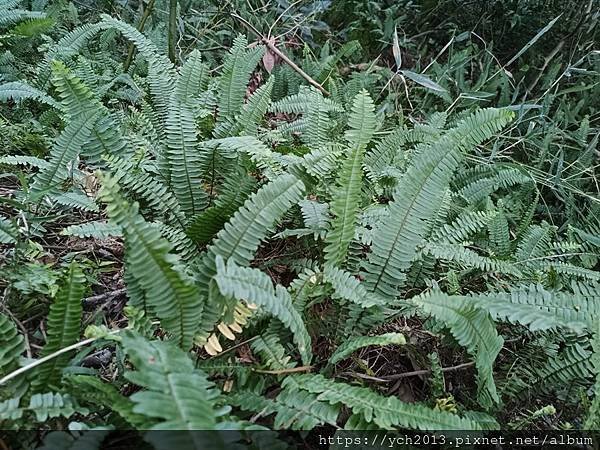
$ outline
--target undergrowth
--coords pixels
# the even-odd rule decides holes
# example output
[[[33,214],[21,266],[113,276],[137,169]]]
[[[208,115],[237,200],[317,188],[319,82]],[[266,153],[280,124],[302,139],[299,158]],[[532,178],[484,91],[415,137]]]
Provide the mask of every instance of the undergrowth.
[[[418,2],[404,16],[379,2],[367,2],[381,22],[344,21],[339,5],[299,5],[277,10],[266,5],[210,5],[208,23],[197,19],[194,2],[178,4],[177,48],[172,47],[168,18],[154,1],[104,14],[72,3],[0,0],[0,169],[0,255],[3,293],[0,316],[0,419],[3,429],[63,430],[34,435],[23,447],[75,448],[80,430],[98,430],[86,448],[99,448],[112,430],[179,430],[180,445],[204,449],[206,436],[192,430],[239,430],[232,440],[254,439],[256,449],[274,445],[247,432],[258,430],[367,430],[598,429],[600,274],[600,208],[598,176],[599,56],[596,37],[599,12],[591,7],[540,22],[533,9],[520,9],[512,26],[530,25],[515,35],[504,21],[500,29],[524,42],[488,42],[465,22],[450,16],[452,26],[431,25],[431,10],[448,8],[451,2]],[[159,433],[144,435],[153,448],[171,448]],[[240,26],[257,27],[266,38],[250,42]],[[301,67],[301,74],[268,46],[272,44]],[[210,436],[211,446],[229,448],[222,435]],[[350,40],[362,32],[379,32],[377,39]],[[494,17],[484,14],[483,31]],[[429,23],[432,37],[419,34]],[[550,52],[540,60],[535,47]],[[381,51],[376,61],[360,60]]]

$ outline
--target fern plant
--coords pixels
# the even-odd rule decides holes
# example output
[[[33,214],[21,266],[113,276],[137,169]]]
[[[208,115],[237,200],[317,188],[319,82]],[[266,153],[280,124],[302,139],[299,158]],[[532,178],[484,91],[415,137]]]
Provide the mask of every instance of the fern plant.
[[[523,124],[511,108],[477,108],[459,98],[446,112],[431,112],[411,122],[388,116],[371,89],[361,88],[358,77],[331,76],[340,60],[359,49],[354,42],[316,62],[307,49],[303,64],[318,83],[326,83],[331,96],[304,85],[282,67],[268,77],[258,67],[267,50],[238,35],[218,68],[198,50],[190,51],[178,67],[163,53],[159,38],[104,14],[96,23],[85,24],[50,43],[33,80],[14,80],[0,84],[0,100],[18,108],[34,104],[30,114],[49,126],[47,155],[7,155],[0,159],[17,183],[1,203],[0,234],[3,255],[14,274],[47,258],[43,247],[56,240],[58,249],[82,241],[114,256],[115,277],[107,282],[104,265],[80,252],[61,252],[56,265],[69,263],[58,290],[25,306],[38,309],[39,333],[29,333],[10,290],[0,316],[0,419],[11,428],[30,426],[93,430],[136,428],[154,448],[168,448],[174,429],[181,444],[192,448],[227,447],[260,437],[246,430],[288,429],[483,430],[522,423],[504,415],[503,406],[533,394],[569,398],[570,388],[597,390],[598,240],[598,208],[570,193],[562,213],[551,212],[538,170],[495,157],[515,147],[513,131]],[[91,279],[119,285],[100,310],[87,311],[88,305],[107,300],[103,292],[84,299]],[[92,50],[94,41],[119,43],[121,38],[137,50],[136,62],[124,71],[122,47]],[[423,375],[420,398],[411,403],[394,391],[416,375]],[[436,101],[449,103],[450,90],[412,71],[410,80],[438,93]],[[65,431],[45,436],[44,448],[84,443]],[[0,27],[29,16],[7,0],[8,11],[0,15]],[[597,424],[597,395],[590,405],[585,426]],[[590,124],[580,125],[575,142],[587,145]],[[240,434],[199,434],[195,430],[227,430]],[[95,56],[106,66],[106,73],[96,75]],[[96,364],[94,357],[101,350],[108,358]],[[448,378],[461,387],[450,394]],[[103,435],[89,445],[99,448]],[[586,202],[581,214],[572,212]]]

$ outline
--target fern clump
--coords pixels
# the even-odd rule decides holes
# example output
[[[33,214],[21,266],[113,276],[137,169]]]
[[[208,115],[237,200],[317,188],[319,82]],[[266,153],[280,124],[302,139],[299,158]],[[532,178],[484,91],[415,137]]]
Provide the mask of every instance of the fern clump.
[[[109,16],[56,2],[37,2],[27,11],[18,0],[0,0],[0,193],[0,421],[7,430],[38,429],[41,448],[103,448],[114,430],[135,430],[151,448],[283,448],[286,444],[268,430],[292,430],[308,442],[318,433],[377,430],[431,432],[441,430],[485,432],[494,429],[593,429],[599,425],[600,210],[595,159],[598,135],[597,83],[577,84],[597,71],[588,52],[559,76],[561,65],[549,67],[565,40],[547,56],[515,72],[510,66],[559,21],[556,17],[505,66],[469,32],[455,35],[439,54],[428,54],[430,45],[415,46],[422,30],[401,42],[397,27],[385,26],[376,42],[392,42],[391,55],[365,65],[355,62],[364,55],[358,41],[336,42],[348,34],[322,28],[305,6],[278,11],[266,36],[239,12],[221,20],[237,20],[258,36],[257,42],[205,24],[186,2],[170,1],[167,23],[154,0],[140,5],[141,12],[119,2]],[[427,12],[429,6],[408,4],[402,16],[391,5],[385,13],[401,22],[417,9]],[[293,34],[300,32],[307,45],[299,52]],[[531,65],[540,72],[523,76]],[[582,23],[594,16],[590,8]]]

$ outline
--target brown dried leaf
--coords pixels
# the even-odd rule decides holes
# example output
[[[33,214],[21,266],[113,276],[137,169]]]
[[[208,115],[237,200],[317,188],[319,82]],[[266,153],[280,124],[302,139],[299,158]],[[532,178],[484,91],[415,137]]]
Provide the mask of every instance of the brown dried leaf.
[[[266,71],[270,74],[272,71],[274,67],[275,63],[275,55],[269,50],[267,50],[264,55],[262,59],[263,64]]]

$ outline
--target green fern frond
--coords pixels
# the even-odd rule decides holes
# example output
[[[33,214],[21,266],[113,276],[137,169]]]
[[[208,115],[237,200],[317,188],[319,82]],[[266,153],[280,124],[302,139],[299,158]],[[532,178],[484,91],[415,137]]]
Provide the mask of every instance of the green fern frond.
[[[13,222],[7,218],[0,216],[0,244],[13,244],[17,242],[19,235],[19,231]]]
[[[177,198],[173,194],[168,187],[149,172],[132,161],[117,157],[107,155],[105,158],[109,167],[113,173],[113,178],[123,187],[134,194],[157,213],[162,216],[169,218],[170,215],[182,221],[184,220]]]
[[[21,1],[17,0],[0,0],[0,7],[7,11],[12,9],[17,8]]]
[[[116,117],[110,114],[107,110],[103,110],[103,114],[99,118],[92,131],[90,141],[86,144],[82,150],[82,154],[86,159],[86,163],[91,166],[101,166],[102,158],[106,155],[111,155],[124,157],[128,157],[131,153],[128,147],[128,143],[124,138]]]
[[[122,230],[120,226],[104,221],[92,221],[77,225],[71,225],[63,229],[60,234],[68,236],[74,236],[84,238],[106,239],[110,237],[118,237],[122,235]]]
[[[268,81],[257,89],[248,99],[247,103],[244,104],[240,112],[236,116],[221,121],[214,131],[213,134],[215,138],[224,138],[228,136],[245,135],[255,136],[259,125],[268,109],[271,102],[271,94],[275,78],[271,77]]]
[[[303,86],[298,94],[288,96],[272,104],[268,111],[273,112],[282,112],[290,114],[300,114],[307,113],[312,107],[315,102],[321,103],[323,105],[322,109],[327,112],[336,112],[340,113],[344,112],[343,107],[329,99],[323,97],[320,92],[312,88]]]
[[[549,291],[538,285],[532,285],[518,289],[514,289],[507,293],[500,292],[476,295],[465,297],[468,302],[490,313],[495,320],[504,320],[514,323],[518,323],[526,326],[532,331],[539,331],[558,328],[565,328],[580,331],[590,326],[595,317],[600,313],[600,308],[595,298],[558,292]]]
[[[353,275],[341,269],[334,267],[326,267],[323,273],[325,279],[333,288],[336,297],[349,301],[365,308],[377,305],[383,305],[386,299],[380,298],[374,294],[367,291],[362,283]]]
[[[68,418],[76,413],[85,414],[89,414],[88,410],[77,405],[73,398],[69,394],[49,393],[37,394],[32,395],[28,405],[20,407],[18,399],[10,399],[0,404],[0,420],[13,420],[20,419],[25,414],[33,414],[37,422],[42,423],[51,418],[61,417]],[[34,429],[32,422],[30,426],[24,427]]]
[[[329,227],[330,222],[329,211],[329,204],[306,199],[299,202],[299,204],[304,224],[314,234],[315,238],[324,236]]]
[[[9,32],[12,35],[22,37],[29,38],[40,35],[46,33],[52,29],[56,22],[53,18],[49,17],[42,17],[38,18],[31,18],[21,22],[12,28]]]
[[[490,239],[494,252],[499,256],[503,258],[508,257],[510,250],[510,232],[508,222],[505,213],[501,210],[495,213],[487,225]]]
[[[8,155],[0,158],[0,164],[17,166],[22,165],[31,166],[40,169],[47,167],[48,165],[47,161],[33,156],[23,155]]]
[[[77,375],[66,377],[67,384],[71,387],[74,394],[80,402],[90,403],[103,408],[113,411],[123,418],[126,422],[135,427],[145,428],[149,422],[147,418],[140,414],[133,412],[134,404],[131,400],[121,395],[117,389],[112,385],[103,382],[96,377],[84,375]]]
[[[173,91],[176,78],[175,68],[170,61],[163,53],[159,51],[155,44],[135,28],[117,19],[111,17],[105,14],[101,14],[102,21],[99,24],[106,29],[114,29],[120,32],[124,37],[135,45],[138,52],[148,63],[148,82],[152,96],[152,100],[160,119],[159,123],[165,123],[168,116],[170,99]]]
[[[507,188],[519,184],[531,183],[533,179],[530,174],[524,173],[524,169],[511,167],[500,167],[493,170],[493,173],[488,177],[478,179],[461,188],[457,193],[469,203],[475,203],[484,199],[489,195],[501,188]]]
[[[214,278],[222,294],[227,297],[233,297],[239,300],[245,300],[258,305],[282,322],[292,333],[300,354],[305,365],[310,364],[311,352],[310,337],[305,327],[301,317],[293,306],[290,295],[283,287],[278,285],[274,288],[272,282],[267,275],[257,269],[237,266],[233,260],[229,260],[226,265],[221,256],[217,256],[216,262],[217,272]]]
[[[31,11],[19,9],[10,9],[8,10],[4,10],[0,12],[0,26],[5,26],[17,22],[28,19],[36,19],[45,18],[46,16],[43,12]]]
[[[330,115],[333,112],[344,112],[342,107],[329,99],[324,98],[320,91],[313,88],[302,87],[298,93],[287,97],[271,105],[270,110],[274,112],[282,112],[290,114],[302,114],[302,117],[289,125],[295,126],[294,131],[301,132],[302,138],[311,148],[315,149],[331,141],[330,130],[333,124]]]
[[[354,98],[348,119],[348,128],[344,134],[350,148],[360,147],[365,148],[371,141],[377,128],[377,122],[375,114],[375,106],[368,92],[364,89]]]
[[[371,332],[377,327],[381,325],[385,322],[386,317],[383,306],[377,305],[365,308],[355,303],[347,303],[344,307],[340,316],[342,326],[337,330],[335,342],[337,342],[351,336],[359,336],[367,334]]]
[[[199,279],[201,285],[207,286],[210,279],[216,272],[216,256],[221,256],[225,261],[232,259],[237,265],[247,265],[252,261],[254,254],[261,242],[273,228],[277,220],[294,204],[302,198],[304,189],[303,183],[291,175],[284,175],[265,185],[255,193],[250,196],[225,225],[208,248],[200,268]]]
[[[529,229],[531,225],[532,220],[537,209],[540,196],[539,192],[536,188],[534,197],[526,200],[530,200],[528,205],[526,202],[526,207],[525,211],[523,211],[521,219],[518,224],[516,232],[516,236],[518,241],[519,241],[523,238],[525,234]]]
[[[52,81],[61,99],[62,109],[70,120],[75,120],[79,117],[91,114],[97,114],[97,120],[94,124],[89,140],[81,150],[81,154],[86,156],[88,164],[100,162],[103,154],[121,155],[126,152],[126,144],[120,132],[119,127],[107,108],[99,102],[96,96],[88,86],[60,61],[53,61],[51,65],[52,71]]]
[[[517,262],[518,263],[535,268],[539,267],[539,259],[547,255],[550,244],[550,235],[551,229],[547,226],[530,226],[523,234],[516,249],[514,257]]]
[[[3,314],[0,314],[0,342],[2,342],[2,346],[0,349],[0,377],[2,377],[18,367],[18,361],[21,355],[25,350],[25,345],[23,336],[18,332],[16,326],[8,317]]]
[[[6,102],[7,100],[20,101],[28,99],[32,99],[50,106],[62,112],[63,108],[62,105],[42,91],[34,87],[22,82],[14,81],[16,82],[11,82],[0,85],[0,101]]]
[[[354,237],[362,184],[362,166],[365,149],[374,134],[376,126],[376,121],[373,102],[367,92],[363,90],[354,100],[349,120],[349,129],[346,133],[346,138],[350,147],[350,151],[342,166],[341,171],[331,205],[331,212],[334,216],[331,222],[330,230],[325,237],[325,260],[327,265],[342,266],[346,257],[350,243]]]
[[[570,264],[565,262],[557,261],[558,262],[546,263],[542,264],[560,274],[570,275],[588,280],[600,281],[600,272]]]
[[[300,164],[312,176],[319,180],[329,178],[332,173],[338,166],[338,160],[343,154],[342,146],[332,144],[312,151],[303,157]]]
[[[234,155],[246,153],[257,166],[264,171],[265,176],[269,179],[275,178],[283,173],[284,160],[280,154],[271,150],[268,146],[254,136],[233,136],[219,139],[215,139],[203,142],[203,146],[208,147],[213,147],[218,146],[220,151]]]
[[[374,240],[366,269],[366,281],[369,290],[393,299],[397,296],[405,275],[416,255],[416,250],[423,240],[429,224],[439,207],[454,172],[459,166],[463,153],[479,143],[491,137],[511,120],[513,114],[508,110],[486,109],[477,112],[465,119],[434,143],[422,149],[415,157],[403,178],[401,184],[394,195],[394,201],[389,204],[390,218],[375,229],[378,240]]]
[[[234,134],[247,135],[256,135],[258,126],[266,113],[271,103],[271,95],[274,82],[274,78],[269,78],[266,83],[259,87],[249,98],[247,102],[242,108],[241,112],[236,119],[236,131],[240,130]]]
[[[347,255],[349,244],[354,237],[362,184],[362,162],[364,154],[364,148],[354,147],[343,164],[330,210],[333,216],[328,233],[325,238],[325,260],[327,265],[342,266]]]
[[[70,119],[76,118],[83,114],[101,110],[103,107],[90,88],[79,78],[63,63],[59,61],[55,61],[51,64],[52,76],[52,82],[61,100],[62,109]]]
[[[508,262],[479,255],[477,252],[458,244],[444,244],[439,243],[435,244],[426,244],[423,250],[425,254],[431,255],[436,258],[457,263],[461,266],[468,268],[475,268],[487,272],[496,272],[518,276],[520,273],[514,264]]]
[[[86,279],[79,265],[74,260],[69,267],[67,275],[50,308],[47,321],[47,341],[39,356],[44,357],[73,344],[79,341],[82,311],[82,300],[86,287]],[[32,380],[32,387],[35,393],[43,392],[48,387],[52,388],[61,386],[62,369],[67,366],[70,357],[69,353],[64,353],[49,360],[38,367]]]
[[[23,409],[19,407],[20,397],[13,397],[0,403],[0,420],[5,421],[12,420],[12,421],[20,419],[23,415]]]
[[[263,333],[251,342],[251,347],[254,353],[259,356],[264,366],[265,366],[272,370],[282,370],[293,367],[296,365],[294,361],[290,361],[291,357],[287,355],[286,349],[282,344],[278,336],[272,333]]]
[[[49,68],[50,62],[56,60],[66,60],[68,57],[78,53],[84,45],[86,45],[90,39],[102,29],[101,24],[98,23],[94,24],[84,24],[63,35],[49,50],[39,68],[42,73]]]
[[[303,196],[304,186],[302,182],[292,175],[283,175],[265,185],[255,193],[250,196],[219,232],[199,262],[196,267],[196,281],[202,293],[208,297],[208,287],[211,279],[216,273],[216,257],[220,256],[225,260],[232,259],[236,264],[244,266],[249,264],[262,241],[273,228],[276,222],[290,207],[298,202]],[[204,344],[208,338],[214,326],[220,321],[222,313],[226,306],[225,299],[217,296],[207,306],[207,313],[200,326],[199,334],[196,338],[197,343]],[[229,305],[228,311],[231,315],[233,305]]]
[[[214,205],[206,209],[189,220],[186,229],[186,234],[196,243],[200,245],[207,244],[217,233],[235,212],[240,208],[256,186],[256,180],[248,175],[239,173],[239,175],[227,177],[223,185],[220,194],[216,199]]]
[[[184,351],[166,342],[150,341],[130,333],[123,335],[123,348],[136,370],[126,372],[125,378],[144,389],[129,397],[135,404],[133,412],[147,417],[158,422],[148,428],[152,430],[178,430],[182,432],[189,432],[195,430],[210,430],[216,427],[218,419],[228,412],[228,408],[216,408],[219,394],[204,373],[194,368],[194,363]],[[187,448],[204,448],[202,434],[198,433],[181,433],[179,444]],[[156,434],[155,439],[161,439]]]
[[[59,136],[50,151],[50,157],[47,166],[40,170],[34,179],[31,189],[32,194],[39,194],[57,190],[59,184],[68,177],[69,173],[68,166],[78,155],[80,150],[90,138],[94,125],[98,118],[97,114],[84,114],[80,117],[71,121]]]
[[[357,350],[365,347],[372,346],[402,345],[406,344],[406,339],[401,333],[386,333],[385,334],[374,336],[359,336],[348,339],[335,350],[329,360],[329,364],[336,364],[346,358]]]
[[[488,398],[499,403],[499,399],[493,377],[493,365],[496,358],[503,346],[504,340],[497,332],[493,322],[488,313],[476,308],[460,297],[451,297],[438,291],[423,294],[412,299],[425,313],[430,314],[448,326],[452,334],[462,346],[466,347],[469,353],[475,357],[475,363],[478,371],[479,395],[480,403],[485,406],[492,406]]]
[[[165,125],[167,141],[167,161],[170,171],[170,180],[173,192],[177,198],[182,210],[189,218],[206,207],[208,200],[202,184],[202,161],[197,142],[194,112],[191,106],[186,102],[181,102],[175,98],[170,101],[168,115]]]
[[[50,199],[61,205],[86,211],[98,212],[99,210],[98,205],[94,201],[94,200],[85,194],[76,192],[66,192],[61,194],[50,196]]]
[[[362,415],[366,422],[373,422],[378,426],[384,429],[404,428],[428,430],[475,430],[480,429],[479,423],[445,411],[434,410],[422,405],[411,403],[405,403],[393,396],[385,397],[367,388],[354,386],[329,380],[321,375],[312,375],[308,374],[284,378],[283,386],[290,391],[305,390],[317,395],[318,400],[327,401],[332,404],[343,404],[347,406],[356,414]]]
[[[463,242],[471,236],[484,228],[493,218],[493,213],[478,211],[468,211],[455,218],[452,222],[433,229],[430,237],[428,240],[432,243],[439,243],[458,244]]]
[[[264,47],[257,46],[249,50],[246,49],[247,44],[247,40],[244,36],[240,35],[235,38],[230,52],[225,59],[218,84],[218,121],[220,122],[228,118],[233,118],[242,108],[244,96],[250,75],[258,63],[264,52]]]
[[[304,311],[306,304],[311,297],[318,296],[324,293],[323,285],[320,282],[320,277],[315,263],[296,269],[300,272],[297,277],[289,285],[288,290],[292,297],[292,301],[297,311]]]
[[[409,131],[407,128],[403,127],[395,130],[378,141],[370,151],[366,154],[364,164],[367,175],[372,181],[377,181],[382,175],[383,170],[391,165],[399,156],[404,154],[403,146],[407,142],[407,138]]]
[[[335,426],[340,409],[339,405],[334,405],[318,400],[316,395],[305,391],[292,392],[284,389],[276,398],[270,399],[249,391],[240,392],[226,396],[229,401],[243,410],[258,412],[262,416],[268,416],[276,413],[273,426],[275,430],[311,430],[317,426],[326,424]]]
[[[568,346],[557,356],[549,360],[544,366],[534,369],[533,373],[534,377],[529,383],[529,389],[539,387],[552,390],[558,388],[563,388],[570,385],[573,381],[580,380],[588,380],[594,377],[594,369],[592,359],[593,354],[590,349],[579,344],[574,344]]]
[[[145,221],[137,212],[137,204],[130,206],[121,196],[113,178],[105,177],[98,197],[107,204],[107,211],[111,221],[122,228],[126,247],[126,271],[135,282],[138,289],[127,290],[134,305],[146,305],[161,321],[161,326],[170,334],[180,347],[188,349],[192,345],[192,340],[203,312],[203,300],[197,288],[181,270],[178,258],[171,252],[172,244],[162,237],[158,229]],[[137,291],[143,298],[131,298]]]
[[[446,125],[448,118],[447,112],[435,112],[427,118],[427,124],[435,129],[442,130]]]
[[[173,246],[174,252],[180,256],[183,261],[190,261],[198,255],[198,249],[192,240],[190,240],[183,230],[178,227],[170,226],[161,222],[154,222],[153,225],[157,227],[164,238],[166,238]]]
[[[201,53],[197,50],[193,50],[187,58],[181,69],[180,74],[175,84],[174,97],[180,102],[190,102],[208,88],[209,76],[209,68],[202,62]]]
[[[600,426],[600,321],[596,319],[594,325],[594,335],[592,341],[593,354],[591,358],[595,374],[596,374],[596,380],[594,386],[594,398],[589,408],[585,422],[583,426],[584,430],[598,429]]]

